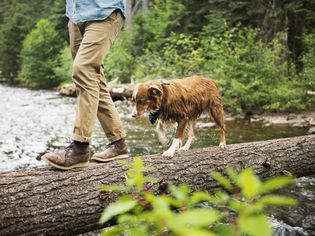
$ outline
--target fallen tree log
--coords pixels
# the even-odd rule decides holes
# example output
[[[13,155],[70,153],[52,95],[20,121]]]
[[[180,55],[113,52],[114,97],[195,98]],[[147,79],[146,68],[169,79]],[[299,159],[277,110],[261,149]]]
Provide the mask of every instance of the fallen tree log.
[[[0,173],[0,235],[73,235],[102,227],[97,223],[101,213],[105,206],[114,201],[117,195],[109,192],[99,192],[96,188],[108,184],[123,184],[125,171],[117,161],[105,164],[91,164],[88,168],[71,171],[59,171],[48,169],[31,169]],[[297,176],[304,176],[315,173],[315,135],[306,136],[248,143],[228,145],[228,149],[223,151],[216,147],[191,150],[177,154],[173,159],[164,158],[159,155],[152,155],[143,157],[145,163],[155,169],[150,175],[159,178],[160,182],[151,187],[157,192],[163,192],[167,184],[171,182],[175,184],[186,182],[194,189],[210,190],[219,185],[207,175],[212,171],[222,171],[228,166],[232,166],[237,170],[251,166],[260,177],[267,177],[289,172]]]
[[[132,93],[134,88],[134,85],[132,84],[110,84],[109,82],[108,86],[110,94],[113,100],[113,101],[130,99],[132,97]],[[64,96],[75,97],[77,96],[75,84],[71,83],[72,84],[65,84],[59,88],[58,89],[60,95]]]

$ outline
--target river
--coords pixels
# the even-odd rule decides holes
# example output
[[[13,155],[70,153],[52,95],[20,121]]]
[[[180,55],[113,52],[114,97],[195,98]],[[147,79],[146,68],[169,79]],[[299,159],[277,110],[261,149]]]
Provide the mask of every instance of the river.
[[[42,90],[32,90],[24,88],[9,87],[0,84],[0,171],[36,167],[44,167],[46,163],[40,162],[40,156],[47,151],[52,151],[69,143],[74,121],[75,107],[75,98],[58,96],[58,92]],[[277,209],[273,214],[271,221],[275,227],[275,236],[315,235],[315,176],[297,178],[295,184],[283,190],[285,194],[293,196],[300,201],[299,207],[289,207]],[[143,155],[163,152],[163,147],[158,144],[154,128],[145,117],[135,120],[130,117],[132,106],[128,101],[118,101],[116,104],[128,135],[126,140],[130,148],[131,155]],[[227,144],[255,141],[293,136],[306,135],[307,128],[294,128],[287,126],[275,126],[265,127],[259,122],[252,123],[248,120],[236,119],[227,122]],[[196,133],[196,140],[192,148],[197,148],[218,145],[219,139],[219,133],[217,128],[197,128]],[[93,136],[92,150],[96,152],[105,148],[107,142],[99,123],[97,122]],[[168,136],[173,136],[171,131]]]

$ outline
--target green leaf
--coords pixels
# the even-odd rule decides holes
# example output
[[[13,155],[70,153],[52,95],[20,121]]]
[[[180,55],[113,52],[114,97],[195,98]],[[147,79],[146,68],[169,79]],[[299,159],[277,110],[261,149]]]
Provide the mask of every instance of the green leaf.
[[[99,221],[100,223],[104,223],[106,222],[113,217],[124,213],[127,212],[132,209],[137,205],[137,202],[130,197],[128,198],[121,198],[115,202],[110,204],[104,211]]]
[[[176,235],[183,236],[215,236],[217,235],[212,232],[207,230],[199,229],[192,229],[186,228],[182,228],[175,231]]]
[[[218,172],[212,172],[210,175],[216,180],[224,187],[228,190],[231,191],[233,190],[233,187],[229,180],[225,177],[223,176]]]
[[[101,233],[101,236],[116,236],[123,233],[125,229],[120,225],[116,226],[114,226],[105,228]]]
[[[230,207],[234,209],[234,210],[238,212],[242,211],[242,209],[243,209],[247,206],[244,203],[236,199],[232,198],[232,200],[231,198],[229,202],[228,202]]]
[[[225,204],[228,200],[229,202],[230,197],[227,193],[223,191],[220,191],[215,194],[215,198],[213,199],[213,203],[220,204]]]
[[[146,236],[150,234],[150,232],[148,232],[146,227],[144,226],[135,225],[137,226],[137,228],[133,228],[128,230],[127,233],[127,235],[134,236]]]
[[[115,191],[113,192],[129,191],[129,188],[127,186],[111,185],[105,185],[107,186],[103,186],[98,189],[101,191],[105,191],[110,192]]]
[[[230,179],[235,183],[237,183],[238,176],[237,171],[236,173],[232,167],[228,167],[226,170],[226,172]]]
[[[251,236],[271,236],[273,232],[268,220],[268,218],[264,215],[250,215],[248,216],[240,216],[238,220],[239,225],[240,227],[241,233],[245,233]]]
[[[279,177],[274,177],[267,180],[262,184],[262,192],[270,192],[281,188],[285,186],[293,183],[294,181],[294,177],[288,176],[277,176]]]
[[[216,222],[222,218],[221,214],[220,214],[216,211],[209,209],[201,208],[197,208],[199,209],[193,209],[185,211],[177,215],[175,219],[176,223],[185,226],[201,227],[205,227],[210,225]]]
[[[215,225],[212,228],[212,230],[216,233],[221,236],[232,236],[233,234],[233,230],[232,225],[228,224],[225,224],[219,223]]]
[[[131,224],[135,223],[138,219],[136,215],[132,214],[125,213],[125,214],[119,216],[117,220],[117,223],[120,224],[131,223]]]
[[[164,210],[169,211],[170,209],[169,202],[169,198],[171,197],[162,195],[161,196],[153,197],[152,205],[153,205],[155,209],[160,210]]]
[[[136,157],[135,159],[134,157],[134,162],[133,167],[136,172],[141,172],[143,170],[144,166],[143,161],[142,162],[141,157]]]
[[[194,204],[207,201],[208,202],[210,202],[214,200],[214,197],[209,194],[210,193],[204,192],[193,192],[191,198],[191,203]]]
[[[297,205],[297,201],[294,199],[289,197],[285,197],[276,195],[268,195],[260,198],[255,204],[262,204],[263,206],[268,205],[278,205],[276,206],[285,205],[293,206]]]
[[[251,199],[256,196],[260,194],[261,184],[260,180],[259,179],[254,173],[252,169],[244,169],[240,174],[238,180],[238,184],[241,189],[243,196],[247,199]]]
[[[180,201],[186,201],[188,196],[189,191],[189,187],[185,184],[183,184],[178,187],[174,185],[171,185],[169,188],[170,191],[173,196]]]

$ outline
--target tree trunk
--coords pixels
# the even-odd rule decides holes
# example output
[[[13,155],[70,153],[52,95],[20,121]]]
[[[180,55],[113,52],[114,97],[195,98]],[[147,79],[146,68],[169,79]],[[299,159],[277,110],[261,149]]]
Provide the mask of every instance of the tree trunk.
[[[131,30],[132,26],[132,8],[133,0],[126,0],[126,26],[127,30]]]
[[[123,184],[125,171],[118,162],[114,161],[106,164],[91,164],[88,168],[70,171],[58,171],[50,169],[31,169],[0,173],[0,235],[72,235],[97,229],[101,227],[98,222],[101,213],[105,206],[114,201],[117,197],[116,193],[104,192],[99,192],[98,187],[108,184]],[[152,155],[143,157],[145,164],[156,169],[149,175],[160,178],[160,182],[152,186],[153,191],[161,193],[165,190],[168,183],[180,184],[184,182],[189,184],[193,190],[210,190],[219,185],[207,175],[213,171],[222,172],[226,167],[231,166],[238,170],[251,166],[260,177],[267,177],[290,172],[297,176],[303,176],[315,173],[315,135],[249,143],[228,145],[227,150],[221,150],[217,147],[190,150],[178,154],[172,159],[164,158],[159,155]]]
[[[149,0],[142,0],[142,9],[144,13],[147,13],[149,9],[148,6],[148,4]]]
[[[305,26],[304,13],[297,12],[293,10],[288,10],[287,15],[288,16],[287,35],[288,48],[290,53],[290,57],[296,66],[297,72],[301,72],[303,68],[303,62],[302,62],[300,57],[302,54],[304,50],[303,39],[304,30]]]

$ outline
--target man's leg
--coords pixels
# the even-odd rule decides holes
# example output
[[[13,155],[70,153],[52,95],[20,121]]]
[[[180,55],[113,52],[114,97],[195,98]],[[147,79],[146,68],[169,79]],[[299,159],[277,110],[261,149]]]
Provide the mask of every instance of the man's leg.
[[[80,167],[84,167],[88,166],[88,161],[90,156],[89,145],[85,143],[72,142],[69,146],[62,150],[52,153],[47,153],[41,158],[50,165],[59,169],[67,170]],[[74,60],[83,38],[83,24],[78,25],[73,23],[70,20],[68,24],[69,35],[70,47],[73,61]]]
[[[109,146],[104,152],[94,154],[91,159],[97,161],[106,162],[115,159],[119,159],[128,157],[128,148],[124,141],[126,135],[119,115],[110,95],[109,90],[105,83],[103,69],[101,69],[100,90],[99,103],[97,116],[104,131],[109,142]],[[115,29],[118,29],[113,33],[110,44],[112,43],[116,37],[123,24],[123,18],[119,12],[115,12],[112,16],[112,24],[116,25]]]
[[[126,135],[120,118],[118,112],[112,99],[110,95],[108,87],[107,87],[105,82],[102,80],[100,85],[100,89],[99,104],[97,116],[103,129],[106,136],[109,142],[109,143],[113,143],[124,138],[125,138]]]
[[[73,140],[84,142],[90,142],[95,123],[96,117],[99,116],[103,128],[113,126],[120,122],[119,116],[116,116],[117,111],[113,104],[109,103],[112,101],[105,95],[109,96],[108,91],[104,88],[103,73],[103,69],[102,65],[105,57],[108,53],[111,45],[117,34],[120,30],[123,24],[123,19],[119,12],[116,11],[104,21],[85,22],[84,35],[80,46],[74,60],[73,69],[73,79],[78,91],[78,101],[75,125],[74,129]],[[105,111],[108,115],[97,115]]]
[[[98,110],[102,77],[102,64],[104,59],[107,54],[112,43],[118,32],[121,28],[123,23],[123,19],[120,15],[120,21],[116,20],[118,13],[114,12],[110,17],[103,21],[96,21],[83,23],[76,27],[70,23],[69,31],[73,30],[77,37],[70,38],[72,55],[74,59],[73,66],[73,80],[76,86],[77,92],[77,109],[73,137],[74,143],[66,149],[57,153],[50,153],[43,156],[43,160],[56,167],[62,169],[70,169],[76,167],[83,167],[77,164],[88,162],[89,154],[88,145],[91,140],[92,135]],[[86,151],[83,159],[82,155],[82,150]],[[80,32],[82,36],[80,40]]]
[[[120,118],[118,112],[110,95],[109,90],[106,84],[105,80],[104,71],[104,67],[102,63],[101,68],[100,91],[98,111],[97,114],[98,119],[108,140],[110,144],[125,138],[126,135]],[[111,20],[115,27],[116,31],[112,35],[111,43],[112,43],[123,26],[124,20],[120,12],[118,11],[111,14]]]

